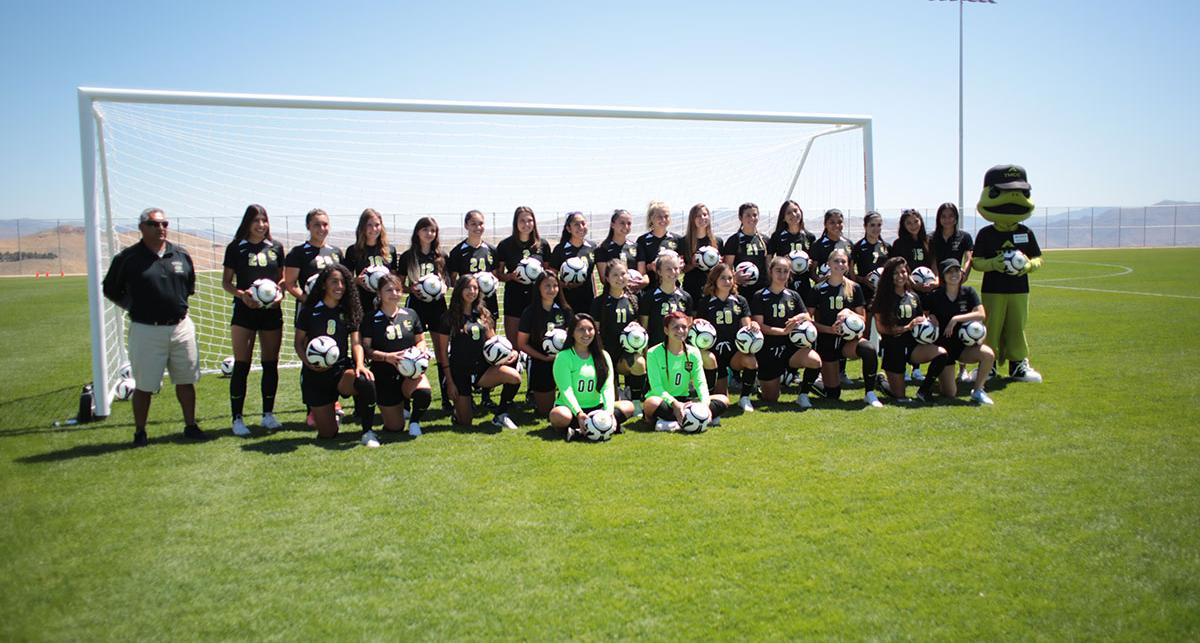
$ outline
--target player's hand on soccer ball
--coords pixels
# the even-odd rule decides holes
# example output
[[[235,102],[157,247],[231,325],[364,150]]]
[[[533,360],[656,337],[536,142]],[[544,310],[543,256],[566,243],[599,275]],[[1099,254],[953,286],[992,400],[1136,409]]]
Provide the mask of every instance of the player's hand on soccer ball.
[[[239,296],[243,304],[252,309],[257,309],[262,308],[262,304],[253,296],[251,294],[249,290],[240,291]]]

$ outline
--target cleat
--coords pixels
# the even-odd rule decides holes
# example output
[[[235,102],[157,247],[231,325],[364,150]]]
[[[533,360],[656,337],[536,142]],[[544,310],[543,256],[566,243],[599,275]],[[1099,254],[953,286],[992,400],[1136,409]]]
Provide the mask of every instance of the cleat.
[[[721,427],[720,418],[713,417],[709,423],[709,427],[712,428]]]
[[[408,427],[408,432],[411,437],[418,437],[422,435],[422,431],[419,422],[411,421]]]
[[[671,432],[676,432],[681,430],[680,424],[675,421],[669,421],[667,424],[667,430]]]
[[[266,429],[272,431],[282,429],[282,423],[270,412],[265,412],[262,414],[261,425]]]
[[[363,445],[369,448],[377,448],[381,445],[375,432],[369,430],[363,432],[361,439]]]
[[[980,388],[979,390],[973,390],[970,397],[972,401],[980,405],[992,406],[994,403],[988,394]]]
[[[853,384],[853,380],[845,373],[841,373],[839,378],[841,387],[847,387]]]
[[[1028,359],[1024,359],[1014,365],[1010,366],[1010,372],[1009,377],[1017,381],[1039,383],[1043,381],[1042,375],[1029,365]]]
[[[498,427],[505,429],[514,430],[518,428],[517,424],[511,419],[507,413],[497,415],[493,420],[493,424]]]
[[[572,441],[576,434],[576,430],[573,427],[569,426],[566,429],[566,436],[565,441],[568,442]]]
[[[251,433],[244,422],[242,417],[236,417],[232,423],[232,431],[234,435],[241,437],[246,437],[251,435]]]
[[[807,394],[800,394],[797,399],[797,403],[799,407],[803,410],[807,410],[812,408],[812,404]]]
[[[671,430],[670,425],[673,423],[666,420],[660,419],[656,420],[654,430],[657,432],[667,432]]]
[[[913,366],[911,373],[911,381],[918,382],[923,382],[925,378],[920,369],[921,368]]]
[[[132,443],[132,447],[143,447],[148,446],[148,436],[145,430],[138,431],[135,431]]]
[[[870,391],[865,394],[864,399],[868,407],[875,408],[882,408],[883,404],[879,400],[877,396],[874,391]]]
[[[199,426],[195,424],[191,424],[184,428],[183,435],[187,438],[198,441],[204,441],[210,439],[210,436],[202,431]]]
[[[928,404],[932,403],[932,393],[923,391],[919,389],[915,395],[915,399],[923,403]]]
[[[967,371],[964,367],[960,365],[958,380],[963,383],[968,383],[974,381],[975,371]]]
[[[738,403],[743,412],[747,413],[754,412],[754,408],[752,404],[751,400],[748,396],[740,397],[739,403]]]

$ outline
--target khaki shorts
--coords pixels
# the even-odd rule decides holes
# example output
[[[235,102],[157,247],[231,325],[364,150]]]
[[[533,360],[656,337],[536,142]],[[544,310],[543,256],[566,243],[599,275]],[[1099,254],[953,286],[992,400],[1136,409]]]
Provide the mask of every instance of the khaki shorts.
[[[198,349],[193,321],[188,317],[173,326],[157,326],[131,322],[128,337],[128,352],[130,365],[137,390],[154,393],[160,389],[165,369],[169,374],[174,385],[196,384],[200,376]]]

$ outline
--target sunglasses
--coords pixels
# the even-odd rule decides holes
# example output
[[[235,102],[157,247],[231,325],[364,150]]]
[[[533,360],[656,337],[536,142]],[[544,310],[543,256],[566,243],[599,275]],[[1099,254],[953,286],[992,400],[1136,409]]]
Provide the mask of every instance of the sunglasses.
[[[165,229],[169,227],[169,222],[165,221],[155,221],[151,220],[142,222],[142,226],[143,225],[161,228]]]

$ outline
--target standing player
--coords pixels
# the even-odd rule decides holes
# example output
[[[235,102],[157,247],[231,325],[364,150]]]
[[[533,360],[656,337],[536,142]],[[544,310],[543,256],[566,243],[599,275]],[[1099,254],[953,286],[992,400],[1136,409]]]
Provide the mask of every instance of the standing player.
[[[809,312],[819,333],[816,348],[822,363],[820,371],[825,391],[825,397],[836,400],[841,398],[841,385],[839,381],[838,364],[841,359],[861,359],[865,391],[864,400],[869,407],[883,407],[875,392],[878,357],[876,350],[861,338],[846,341],[841,335],[842,320],[851,312],[866,320],[866,302],[861,286],[846,278],[849,268],[848,254],[843,248],[836,248],[829,256],[830,275],[828,279],[814,286],[814,301],[810,303]],[[811,385],[816,379],[817,369],[804,369],[804,385]],[[837,387],[830,385],[838,381]]]
[[[424,327],[416,312],[401,305],[404,292],[402,280],[394,274],[389,274],[381,280],[378,292],[379,306],[369,318],[364,318],[360,332],[364,355],[370,360],[377,400],[382,416],[382,423],[385,431],[393,432],[402,430],[405,420],[405,402],[412,404],[408,420],[408,432],[415,437],[421,435],[420,421],[432,398],[429,380],[424,374],[413,377],[402,377],[398,369],[401,356],[406,349],[415,347],[425,351]],[[367,446],[378,446],[377,436],[364,437]]]
[[[430,273],[446,280],[446,258],[440,248],[438,223],[431,217],[421,217],[416,223],[411,236],[410,248],[399,256],[400,275],[410,296],[406,306],[415,311],[425,327],[430,329],[433,342],[440,354],[448,338],[440,332],[440,322],[447,310],[444,294],[429,301],[424,301],[415,294],[420,290],[419,281]],[[450,408],[452,403],[446,391],[448,377],[447,366],[443,360],[438,360],[437,365],[443,410]]]
[[[471,210],[464,216],[464,226],[467,232],[467,238],[451,250],[446,260],[446,269],[451,283],[457,283],[460,277],[467,274],[475,274],[485,272],[493,272],[497,264],[497,249],[482,238],[486,227],[484,216],[479,210]],[[485,304],[491,313],[494,321],[500,319],[498,298],[499,288],[489,296],[485,297]]]
[[[604,293],[593,301],[590,313],[599,326],[601,346],[614,361],[616,373],[624,375],[626,385],[629,389],[626,399],[641,400],[645,390],[645,361],[642,355],[625,352],[620,342],[620,336],[625,327],[638,319],[638,300],[628,292],[628,269],[622,261],[614,261],[606,265],[607,269],[603,274],[606,289]]]
[[[882,267],[891,254],[891,247],[882,237],[882,217],[877,211],[870,211],[864,217],[864,237],[854,244],[850,252],[851,268],[851,279],[863,287],[868,301],[873,300],[876,288],[871,282],[870,275],[878,268]]]
[[[690,209],[686,228],[687,232],[681,245],[680,255],[685,261],[683,283],[683,289],[692,297],[692,304],[698,307],[705,297],[704,290],[710,270],[697,263],[696,256],[703,248],[710,247],[720,254],[723,240],[714,234],[711,225],[711,215],[708,207],[699,202]],[[696,311],[689,310],[689,315]]]
[[[675,311],[686,311],[692,308],[692,303],[689,295],[679,287],[679,276],[683,261],[675,251],[664,249],[658,253],[655,265],[658,286],[642,291],[638,307],[639,320],[649,335],[649,346],[665,341],[663,321],[668,314]]]
[[[512,223],[512,234],[498,243],[497,251],[497,276],[504,284],[503,306],[504,314],[504,331],[507,338],[515,347],[518,343],[518,328],[521,315],[532,299],[532,286],[520,283],[516,276],[516,269],[523,259],[533,257],[543,262],[549,259],[550,253],[549,244],[539,236],[535,215],[532,209],[526,206],[518,206],[514,212]]]
[[[881,336],[882,363],[891,395],[901,402],[907,402],[905,386],[905,373],[908,365],[912,364],[915,368],[921,364],[930,363],[930,376],[924,379],[917,393],[917,400],[930,401],[932,387],[943,367],[954,364],[945,349],[935,344],[918,344],[911,331],[916,325],[925,321],[920,298],[913,288],[905,258],[896,256],[889,259],[885,264],[876,295],[871,304],[871,309]]]
[[[344,255],[339,248],[327,243],[330,226],[328,213],[321,209],[312,209],[306,214],[305,225],[309,233],[309,239],[289,251],[284,260],[284,287],[297,301],[297,318],[306,298],[305,291],[309,279],[327,267],[341,263]]]
[[[566,303],[561,291],[557,274],[553,268],[547,267],[534,284],[538,297],[535,302],[526,307],[520,318],[517,348],[530,358],[528,388],[532,392],[538,416],[546,416],[551,409],[554,396],[554,383],[552,369],[554,357],[542,351],[543,338],[552,329],[566,329],[568,318],[572,311]]]
[[[683,240],[681,236],[670,231],[671,213],[669,205],[660,201],[652,201],[647,208],[647,223],[648,231],[637,238],[637,270],[648,279],[647,290],[652,289],[658,284],[657,276],[651,272],[651,267],[655,262],[660,252],[664,250],[680,251]]]
[[[918,267],[927,267],[935,270],[935,263],[934,258],[921,214],[916,209],[904,209],[901,215],[897,240],[892,244],[891,256],[904,258],[910,272]],[[936,285],[923,286],[914,284],[915,289],[923,294],[931,292]]]
[[[939,267],[945,259],[955,259],[961,265],[963,283],[969,278],[974,249],[974,244],[971,235],[964,230],[960,230],[960,213],[955,203],[945,202],[938,207],[936,218],[935,232],[931,240],[931,250]]]
[[[364,355],[360,341],[361,309],[350,271],[338,262],[321,270],[295,322],[294,348],[303,365],[300,378],[303,401],[309,408],[319,438],[333,438],[339,433],[334,404],[338,398],[356,395],[365,403],[357,410],[363,431],[362,442],[369,447],[375,438],[373,431],[375,398],[372,372],[364,365]],[[309,362],[305,356],[309,342],[319,336],[332,337],[339,351],[340,359],[332,367],[320,367]]]
[[[708,406],[713,420],[717,420],[728,408],[728,397],[718,394],[710,395],[702,371],[702,357],[698,349],[685,343],[690,323],[688,316],[681,310],[676,310],[667,315],[662,321],[663,334],[667,338],[664,342],[651,347],[647,353],[647,371],[649,376],[650,388],[643,407],[646,419],[655,418],[655,431],[677,431],[683,419],[682,414],[686,404],[692,401]]]
[[[251,435],[243,419],[243,410],[256,337],[260,340],[260,357],[262,368],[261,392],[263,409],[262,426],[270,431],[282,426],[272,413],[278,385],[278,359],[282,338],[282,311],[279,305],[283,298],[282,286],[274,303],[265,306],[249,292],[251,284],[260,279],[268,279],[278,284],[283,280],[283,248],[271,238],[268,214],[262,205],[253,204],[247,207],[233,240],[226,248],[223,261],[222,288],[234,297],[231,330],[234,365],[230,381],[230,398],[233,434],[240,436]]]
[[[980,363],[973,380],[972,401],[982,405],[993,405],[984,388],[995,359],[992,349],[984,343],[965,348],[957,333],[961,325],[973,321],[986,322],[985,309],[975,288],[963,284],[965,274],[956,259],[951,258],[941,261],[942,285],[926,298],[926,309],[938,324],[941,331],[939,343],[948,353],[951,359],[963,363]],[[953,376],[952,362],[939,374],[941,394],[951,397],[957,395],[957,385]],[[938,375],[931,370],[929,376]]]
[[[763,348],[760,352],[758,377],[760,382],[762,399],[771,402],[777,401],[780,394],[780,378],[786,371],[802,368],[816,371],[822,367],[822,360],[813,348],[799,348],[789,339],[789,333],[801,322],[811,320],[804,300],[797,292],[787,287],[791,274],[790,259],[777,255],[769,265],[770,285],[756,293],[751,301],[751,312],[765,339]],[[812,408],[808,396],[812,383],[802,381],[801,392],[797,402],[802,409]]]
[[[758,372],[759,364],[755,355],[740,352],[735,347],[735,335],[742,326],[759,326],[751,318],[751,308],[745,297],[739,294],[733,270],[729,265],[722,262],[709,271],[705,286],[703,303],[697,307],[701,317],[712,323],[716,330],[716,340],[711,351],[713,358],[712,368],[705,368],[706,383],[713,392],[727,394],[727,372],[731,367],[738,376],[740,384],[740,405],[744,412],[754,411],[750,399]]]
[[[766,286],[768,282],[767,269],[767,244],[765,238],[758,232],[759,210],[757,205],[747,202],[738,207],[738,216],[740,224],[739,230],[725,241],[723,249],[724,262],[734,267],[743,262],[749,262],[755,265],[758,270],[758,278],[752,281],[736,274],[739,288],[745,292],[754,293]]]
[[[839,209],[831,209],[824,213],[822,234],[810,248],[809,253],[811,261],[810,269],[814,276],[814,282],[819,283],[827,279],[818,276],[819,268],[827,263],[834,250],[840,249],[846,252],[848,257],[852,247],[851,242],[843,236],[844,226],[844,215]]]
[[[632,227],[632,216],[627,210],[617,209],[613,213],[610,219],[610,226],[606,237],[597,248],[594,254],[598,273],[603,277],[610,262],[617,261],[625,264],[628,269],[637,269],[637,244],[629,238]],[[636,284],[630,284],[635,291],[646,285],[643,281]]]
[[[774,256],[787,257],[793,251],[803,251],[807,253],[815,242],[815,237],[805,226],[803,211],[795,200],[788,200],[781,205],[774,232],[768,243],[768,253]],[[788,287],[800,294],[807,301],[811,296],[811,273],[793,273]]]
[[[517,356],[514,352],[505,364],[491,365],[483,358],[483,344],[495,335],[494,322],[480,295],[477,281],[473,273],[459,277],[452,294],[449,310],[440,321],[442,335],[449,337],[449,346],[438,346],[438,360],[449,364],[451,377],[447,384],[447,394],[453,401],[453,417],[456,424],[470,427],[473,415],[471,402],[473,390],[502,386],[501,399],[496,409],[492,424],[500,428],[517,429],[507,412],[520,386],[520,376],[515,367]]]
[[[367,268],[384,267],[394,274],[399,274],[399,258],[395,247],[389,243],[387,233],[381,216],[375,209],[367,208],[361,214],[355,230],[355,243],[346,249],[343,263],[355,277],[355,282],[365,318],[372,316],[376,309],[374,303],[376,294],[367,289],[364,272]]]
[[[588,230],[587,219],[578,211],[567,213],[560,241],[551,254],[550,265],[557,269],[561,276],[563,263],[568,259],[575,257],[583,259],[587,267],[586,278],[582,283],[574,284],[562,283],[564,297],[571,309],[582,312],[590,310],[592,302],[595,297],[594,260],[593,253],[597,245],[587,238]]]
[[[595,320],[586,313],[573,314],[567,330],[567,339],[563,350],[556,355],[553,364],[553,375],[558,394],[549,416],[552,427],[566,430],[566,440],[571,441],[583,428],[589,413],[601,409],[612,414],[619,433],[623,422],[634,414],[634,405],[629,401],[616,401],[614,397],[614,375],[611,357],[600,345],[596,338],[597,329]]]

